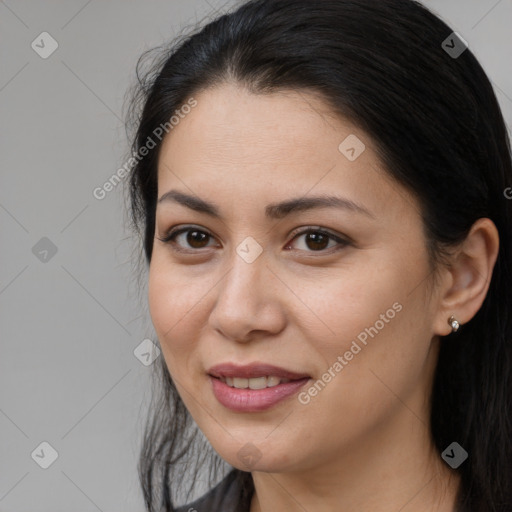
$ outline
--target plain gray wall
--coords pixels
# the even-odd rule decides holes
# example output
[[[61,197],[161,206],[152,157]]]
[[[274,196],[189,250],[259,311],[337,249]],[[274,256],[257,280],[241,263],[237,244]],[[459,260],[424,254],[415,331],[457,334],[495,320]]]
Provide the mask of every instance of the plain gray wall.
[[[127,150],[123,124],[123,100],[127,87],[132,83],[136,60],[143,51],[168,40],[185,28],[235,4],[212,0],[121,1],[77,0],[68,1],[0,0],[0,144],[1,166],[0,207],[1,239],[0,292],[1,349],[0,366],[0,512],[144,511],[136,470],[142,423],[149,398],[149,373],[153,367],[143,365],[133,352],[145,338],[155,339],[145,305],[145,290],[137,291],[130,258],[132,247],[124,222],[121,184],[99,201],[91,192],[104,183],[124,162]],[[512,0],[440,0],[424,1],[464,37],[493,82],[509,127],[512,123]],[[41,33],[47,31],[58,44],[57,51],[44,59],[37,54],[51,51],[52,41]],[[49,443],[59,456],[46,470],[38,465],[51,462],[52,451],[43,442]]]

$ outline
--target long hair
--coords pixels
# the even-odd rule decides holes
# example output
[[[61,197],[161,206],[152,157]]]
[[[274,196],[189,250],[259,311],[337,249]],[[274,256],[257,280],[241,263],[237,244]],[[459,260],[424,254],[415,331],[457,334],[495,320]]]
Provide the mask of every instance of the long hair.
[[[506,126],[490,81],[469,48],[465,48],[447,24],[415,0],[255,0],[244,3],[163,49],[142,74],[141,70],[149,55],[144,55],[137,65],[138,87],[132,102],[131,119],[134,129],[132,152],[137,155],[151,136],[156,147],[135,163],[129,178],[129,196],[132,227],[140,237],[147,266],[152,259],[157,193],[157,162],[162,139],[155,138],[155,128],[167,124],[173,113],[201,90],[230,80],[257,94],[287,89],[316,92],[336,112],[369,134],[388,173],[411,192],[420,204],[428,253],[438,266],[446,249],[464,240],[475,220],[487,216],[497,225],[501,245],[488,292],[479,312],[455,334],[442,338],[431,398],[431,432],[439,453],[456,440],[470,455],[457,470],[461,477],[456,510],[472,512],[510,512],[512,505],[512,203],[503,192],[512,185],[511,148]],[[185,469],[194,475],[207,463],[214,479],[221,464],[217,455],[197,448],[204,442],[178,394],[162,358],[156,368],[160,385],[155,394],[140,456],[139,470],[147,511],[175,511],[173,501]],[[241,501],[248,502],[254,489],[250,473],[236,470],[242,492]]]

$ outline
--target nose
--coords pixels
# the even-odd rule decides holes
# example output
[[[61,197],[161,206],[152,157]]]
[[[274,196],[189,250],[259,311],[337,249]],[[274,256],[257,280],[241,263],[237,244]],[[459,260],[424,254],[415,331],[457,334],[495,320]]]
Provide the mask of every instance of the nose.
[[[268,265],[263,252],[254,262],[248,263],[235,252],[232,261],[231,267],[215,289],[217,294],[215,303],[210,314],[209,321],[210,326],[224,337],[237,342],[245,343],[258,337],[263,338],[274,336],[283,330],[285,326],[286,318],[283,297],[286,292],[285,287]]]

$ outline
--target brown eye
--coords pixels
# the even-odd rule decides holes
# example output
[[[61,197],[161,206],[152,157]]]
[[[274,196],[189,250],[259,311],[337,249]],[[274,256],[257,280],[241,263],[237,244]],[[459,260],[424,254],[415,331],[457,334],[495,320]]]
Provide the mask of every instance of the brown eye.
[[[185,252],[192,253],[205,248],[212,246],[207,243],[214,237],[210,233],[191,226],[186,226],[172,230],[163,238],[157,238],[165,243],[171,244],[174,250],[181,252]],[[340,249],[350,245],[350,241],[344,239],[334,234],[319,228],[310,228],[298,233],[294,236],[292,241],[284,248],[287,249],[297,240],[304,236],[303,247],[297,250],[308,253],[322,253],[336,246]]]
[[[186,240],[189,245],[195,248],[202,248],[203,246],[202,244],[209,238],[209,234],[196,230],[187,230]]]
[[[166,243],[172,244],[177,251],[192,251],[196,249],[202,249],[209,246],[207,244],[212,235],[207,232],[191,227],[183,227],[181,228],[172,230],[163,238],[157,238],[163,242]]]
[[[304,237],[303,248],[298,249],[308,252],[321,252],[331,248],[337,245],[342,248],[350,244],[350,242],[341,238],[342,237],[337,236],[332,233],[319,229],[310,228],[301,232],[300,232],[294,237],[292,242],[301,238]],[[330,247],[329,244],[330,241],[334,242]],[[291,243],[286,246],[291,246]]]
[[[307,233],[305,236],[305,242],[307,246],[313,250],[322,250],[326,248],[329,242],[330,237],[322,233]]]

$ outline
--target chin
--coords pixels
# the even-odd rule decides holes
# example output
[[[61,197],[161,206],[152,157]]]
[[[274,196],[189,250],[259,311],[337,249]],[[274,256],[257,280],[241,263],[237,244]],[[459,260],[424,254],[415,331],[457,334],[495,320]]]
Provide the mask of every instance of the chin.
[[[250,472],[256,471],[263,472],[273,472],[277,473],[287,471],[296,468],[296,461],[290,460],[289,454],[293,452],[293,448],[287,446],[278,440],[274,444],[267,439],[265,442],[235,441],[228,446],[225,446],[218,450],[213,443],[212,445],[221,458],[234,467],[240,470]]]

